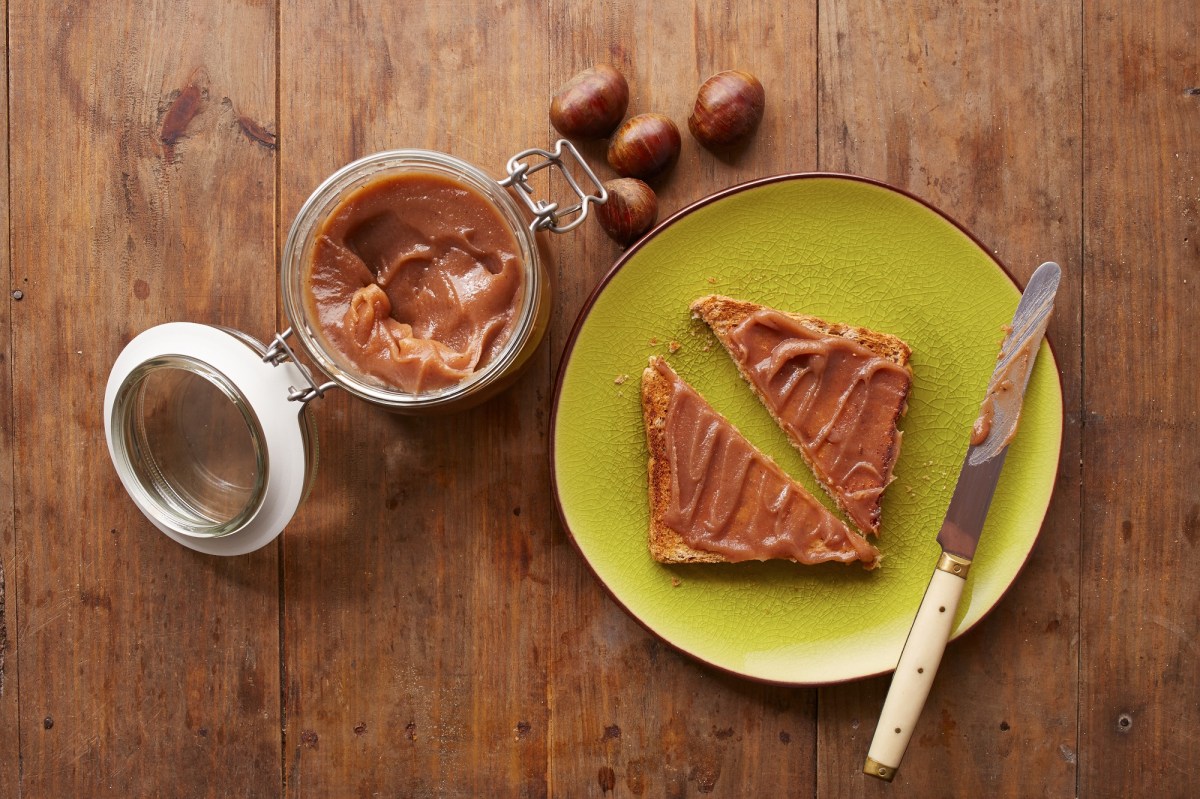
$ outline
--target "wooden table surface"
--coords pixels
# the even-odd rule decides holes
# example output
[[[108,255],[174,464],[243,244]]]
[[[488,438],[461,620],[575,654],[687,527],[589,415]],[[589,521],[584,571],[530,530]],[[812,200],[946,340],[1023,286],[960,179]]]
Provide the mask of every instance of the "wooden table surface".
[[[1194,796],[1200,769],[1200,599],[1197,297],[1200,284],[1200,6],[1190,0],[1066,3],[846,0],[622,3],[164,2],[8,1],[4,180],[4,389],[0,394],[0,794],[7,797],[192,796],[737,797]],[[1023,281],[1041,260],[1059,260],[1066,275],[1050,331],[1062,371],[1067,417],[1056,491],[1036,549],[1014,588],[979,626],[952,645],[897,781],[889,787],[859,773],[888,678],[817,688],[771,687],[717,673],[661,644],[616,606],[583,563],[555,515],[547,452],[553,382],[566,337],[588,294],[621,251],[595,226],[548,242],[557,283],[549,340],[516,387],[479,409],[436,421],[399,417],[335,391],[318,404],[322,464],[313,491],[280,540],[246,557],[203,557],[155,532],[122,490],[107,454],[100,411],[107,373],[122,346],[141,330],[173,319],[227,325],[266,338],[283,325],[276,264],[290,222],[311,190],[338,166],[379,149],[423,146],[500,171],[511,152],[552,141],[548,98],[570,75],[597,62],[615,63],[631,80],[631,112],[663,111],[683,124],[700,81],[719,69],[741,67],[762,76],[769,107],[756,139],[739,156],[719,161],[685,135],[680,163],[660,191],[663,215],[729,185],[780,172],[827,170],[871,176],[910,191],[957,217]],[[609,177],[600,146],[584,147]]]

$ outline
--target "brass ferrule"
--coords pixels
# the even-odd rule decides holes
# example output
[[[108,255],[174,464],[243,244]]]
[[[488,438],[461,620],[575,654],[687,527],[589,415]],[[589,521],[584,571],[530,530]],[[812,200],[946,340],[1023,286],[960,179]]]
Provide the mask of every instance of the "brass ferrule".
[[[863,772],[868,775],[878,778],[887,782],[891,782],[896,774],[897,768],[884,765],[867,756]]]
[[[937,569],[959,577],[966,580],[972,561],[943,551],[936,566]]]

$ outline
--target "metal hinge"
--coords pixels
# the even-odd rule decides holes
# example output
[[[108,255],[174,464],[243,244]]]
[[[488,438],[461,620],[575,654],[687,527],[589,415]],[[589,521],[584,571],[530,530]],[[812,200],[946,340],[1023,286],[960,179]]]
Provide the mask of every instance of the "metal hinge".
[[[535,217],[530,226],[534,232],[543,229],[556,233],[563,233],[578,227],[587,218],[590,205],[606,203],[608,195],[601,181],[573,145],[565,139],[557,141],[553,152],[537,148],[525,150],[510,158],[507,165],[508,178],[498,181],[501,186],[521,189],[517,194]],[[558,203],[532,199],[533,190],[527,181],[528,176],[548,167],[557,167],[579,201],[565,209],[559,209]],[[590,193],[580,186],[573,173],[572,168],[568,168],[567,160],[573,161],[575,166],[586,176],[597,193]],[[522,160],[533,156],[540,157],[542,161],[529,165]],[[576,215],[566,224],[560,224],[560,220]]]
[[[290,385],[287,400],[305,403],[322,396],[326,391],[337,386],[335,382],[330,381],[319,385],[313,378],[310,370],[298,362],[286,339],[292,335],[293,331],[290,327],[281,333],[277,333],[262,357],[263,362],[276,366],[289,361],[293,364],[305,379],[308,384],[307,388],[299,388]]]

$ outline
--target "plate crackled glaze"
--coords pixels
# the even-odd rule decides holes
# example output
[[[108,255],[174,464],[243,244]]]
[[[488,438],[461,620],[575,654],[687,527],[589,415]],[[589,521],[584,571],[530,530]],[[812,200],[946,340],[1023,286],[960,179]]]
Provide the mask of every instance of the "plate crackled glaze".
[[[940,550],[934,538],[941,523],[1004,332],[1019,299],[1019,290],[998,261],[956,223],[914,197],[870,180],[832,174],[796,174],[754,181],[700,201],[672,217],[623,256],[586,305],[567,346],[556,389],[552,437],[553,473],[562,520],[587,563],[619,604],[662,640],[714,666],[746,677],[784,684],[823,684],[878,674],[893,669]],[[878,546],[885,558],[875,572],[833,563],[810,568],[786,562],[663,566],[647,552],[647,459],[639,397],[640,375],[650,355],[661,354],[752,441],[822,500],[834,507],[703,323],[691,319],[688,308],[693,299],[713,292],[895,334],[912,346],[913,384],[894,481],[885,495]],[[1026,560],[1040,529],[1052,492],[1062,438],[1062,392],[1054,357],[1044,342],[1028,390],[1020,428],[1009,452],[957,619],[955,636],[972,626],[999,600]]]

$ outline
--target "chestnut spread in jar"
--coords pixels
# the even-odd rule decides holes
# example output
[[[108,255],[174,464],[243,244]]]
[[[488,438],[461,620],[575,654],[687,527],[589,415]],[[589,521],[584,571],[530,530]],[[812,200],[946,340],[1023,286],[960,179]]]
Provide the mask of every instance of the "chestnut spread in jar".
[[[479,191],[449,177],[419,171],[385,175],[352,191],[320,225],[306,265],[305,300],[309,317],[316,320],[323,338],[354,368],[391,386],[416,394],[456,385],[495,359],[517,326],[525,281],[519,243],[498,210]]]

